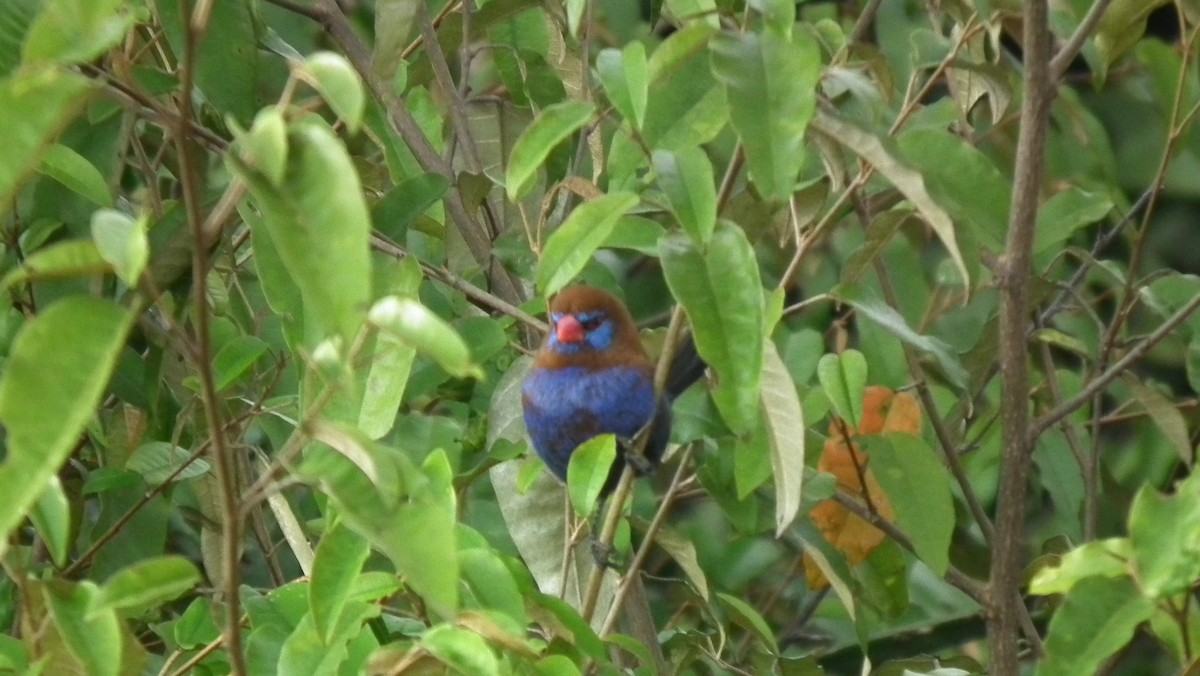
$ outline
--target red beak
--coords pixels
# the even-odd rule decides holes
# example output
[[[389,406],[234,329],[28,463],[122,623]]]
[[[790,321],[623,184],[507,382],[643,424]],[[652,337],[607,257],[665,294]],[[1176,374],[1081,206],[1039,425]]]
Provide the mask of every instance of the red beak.
[[[585,333],[582,326],[576,317],[570,314],[564,314],[558,321],[555,329],[557,338],[560,343],[567,344],[576,344],[584,341],[585,337]]]

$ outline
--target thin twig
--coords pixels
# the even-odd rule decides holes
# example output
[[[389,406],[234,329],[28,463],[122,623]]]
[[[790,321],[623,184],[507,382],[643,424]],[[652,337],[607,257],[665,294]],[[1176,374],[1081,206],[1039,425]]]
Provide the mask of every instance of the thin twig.
[[[1092,35],[1111,0],[1095,0],[1087,13],[1072,35],[1053,58],[1049,66],[1053,80],[1061,79],[1074,59],[1082,49],[1085,42]]]

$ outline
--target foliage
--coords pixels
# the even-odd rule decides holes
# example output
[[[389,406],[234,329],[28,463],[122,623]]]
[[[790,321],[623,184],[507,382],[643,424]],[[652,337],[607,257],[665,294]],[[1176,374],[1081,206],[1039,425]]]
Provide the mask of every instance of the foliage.
[[[1026,666],[1043,674],[1182,670],[1198,663],[1200,492],[1193,470],[1200,368],[1200,284],[1194,240],[1200,94],[1195,3],[1068,0],[1038,26],[1040,1],[854,2],[751,0],[409,2],[404,0],[7,0],[0,4],[0,280],[9,301],[0,317],[1,557],[0,668],[19,673],[617,673],[860,673],[979,674],[1017,638],[997,617],[1018,613]],[[603,516],[595,512],[613,442],[602,438],[577,455],[570,501],[527,448],[518,387],[542,331],[546,296],[578,281],[616,290],[645,324],[647,342],[669,355],[688,326],[710,377],[676,401],[673,454],[658,477],[621,484]],[[1054,87],[1049,122],[1017,124],[1032,72],[1046,71]],[[1028,366],[1028,425],[1002,397],[1002,385]],[[1018,520],[992,520],[1016,476]],[[1029,46],[1048,30],[1056,51],[1048,62]],[[997,572],[1024,579],[1021,589],[989,587]],[[1038,205],[1036,223],[1021,220],[1023,199]],[[1017,360],[1007,357],[999,335],[1016,336]],[[616,565],[596,567],[589,540]]]

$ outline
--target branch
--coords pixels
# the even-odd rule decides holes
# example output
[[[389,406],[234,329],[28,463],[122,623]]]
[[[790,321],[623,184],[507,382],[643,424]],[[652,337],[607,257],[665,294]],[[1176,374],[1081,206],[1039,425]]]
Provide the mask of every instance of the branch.
[[[1071,63],[1081,50],[1084,44],[1098,25],[1111,0],[1095,0],[1088,12],[1073,34],[1053,58],[1049,66],[1053,80],[1057,81],[1062,78]]]
[[[1010,222],[1005,251],[996,266],[996,282],[1001,294],[999,356],[1002,381],[1001,414],[1003,447],[995,524],[994,555],[989,590],[988,632],[992,656],[991,673],[1007,676],[1019,674],[1018,628],[1025,614],[1019,591],[1021,581],[1025,507],[1030,461],[1028,361],[1026,343],[1030,322],[1029,288],[1032,271],[1032,248],[1038,208],[1050,107],[1054,92],[1050,78],[1050,35],[1046,0],[1028,0],[1025,4],[1023,51],[1026,76],[1015,167]]]

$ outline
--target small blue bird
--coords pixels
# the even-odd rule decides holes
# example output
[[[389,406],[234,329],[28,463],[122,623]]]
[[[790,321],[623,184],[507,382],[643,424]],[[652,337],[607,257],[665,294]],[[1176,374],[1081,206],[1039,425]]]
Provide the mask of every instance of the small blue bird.
[[[524,416],[533,447],[554,475],[565,481],[571,455],[579,444],[606,432],[627,443],[653,418],[644,455],[651,469],[659,463],[670,436],[671,401],[703,374],[705,367],[690,339],[681,346],[670,370],[663,398],[656,402],[653,383],[654,367],[641,342],[634,322],[626,306],[614,296],[595,288],[579,286],[566,289],[553,298],[550,307],[551,331],[522,387]],[[605,495],[614,488],[626,461],[621,448],[604,488]]]

